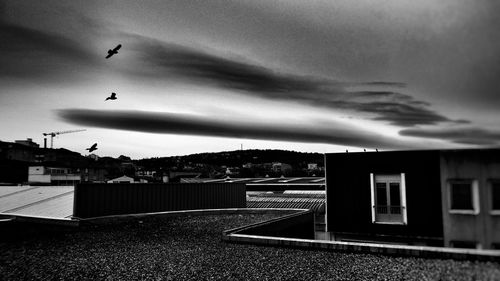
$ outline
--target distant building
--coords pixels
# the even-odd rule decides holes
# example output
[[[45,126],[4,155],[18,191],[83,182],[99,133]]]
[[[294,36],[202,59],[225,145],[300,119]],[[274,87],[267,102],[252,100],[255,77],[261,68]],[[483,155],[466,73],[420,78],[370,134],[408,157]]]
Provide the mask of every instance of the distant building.
[[[37,148],[39,148],[39,144],[38,144],[34,142],[33,142],[31,138],[27,138],[26,140],[15,140],[15,143],[30,147]]]
[[[419,245],[429,245],[466,248],[500,249],[500,149],[468,149],[460,150],[392,151],[373,153],[342,153],[326,154],[327,229],[332,240],[347,241],[370,241]]]
[[[93,154],[89,154],[87,157],[95,161],[98,161],[99,157],[98,155],[91,153]]]
[[[81,174],[73,173],[70,168],[62,167],[56,167],[34,166],[30,166],[28,169],[28,183],[31,184],[61,185],[74,185],[81,182]]]
[[[131,177],[125,176],[125,175],[114,179],[108,180],[107,183],[147,183],[149,182],[145,179],[139,179],[137,180]]]
[[[23,144],[8,142],[0,142],[0,160],[11,160],[29,162],[36,162],[36,156],[38,149],[34,147],[28,146]]]
[[[308,166],[308,170],[317,170],[318,168],[318,164],[316,163],[309,163]]]
[[[129,177],[124,175],[124,176],[119,177],[114,179],[108,180],[107,183],[134,183],[134,178]]]
[[[273,172],[278,173],[286,173],[292,170],[292,166],[288,164],[278,162],[274,162],[273,164],[272,162],[272,168]]]

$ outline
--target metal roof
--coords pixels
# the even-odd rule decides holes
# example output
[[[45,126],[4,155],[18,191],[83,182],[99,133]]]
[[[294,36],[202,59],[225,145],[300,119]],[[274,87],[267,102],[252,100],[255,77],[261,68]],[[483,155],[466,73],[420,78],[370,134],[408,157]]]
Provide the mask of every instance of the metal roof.
[[[325,213],[325,199],[317,198],[301,198],[279,197],[263,197],[251,196],[247,198],[247,208],[291,208],[306,209],[310,209],[317,213]]]
[[[73,204],[74,186],[14,186],[0,186],[0,213],[16,214],[32,216],[37,216],[61,218],[66,218],[72,216],[73,212]]]
[[[288,185],[297,184],[304,185],[325,185],[325,177],[286,177],[264,178],[229,178],[216,179],[204,178],[185,178],[181,179],[182,183],[230,183],[234,182],[243,183],[250,185],[263,185],[270,184],[277,185],[275,184]]]

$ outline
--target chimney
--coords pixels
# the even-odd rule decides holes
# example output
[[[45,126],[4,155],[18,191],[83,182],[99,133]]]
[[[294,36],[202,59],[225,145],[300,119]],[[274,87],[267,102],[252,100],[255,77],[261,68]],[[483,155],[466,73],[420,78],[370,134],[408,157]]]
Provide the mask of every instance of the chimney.
[[[44,138],[44,147],[46,150],[47,146],[47,138]]]

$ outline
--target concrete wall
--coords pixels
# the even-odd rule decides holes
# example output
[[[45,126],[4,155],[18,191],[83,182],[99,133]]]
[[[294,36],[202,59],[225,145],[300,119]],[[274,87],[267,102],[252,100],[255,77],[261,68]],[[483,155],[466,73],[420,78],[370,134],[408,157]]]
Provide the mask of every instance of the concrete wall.
[[[126,183],[112,184],[88,184],[79,184],[75,187],[74,204],[74,217],[85,218],[113,215],[158,212],[185,210],[209,209],[238,208],[246,208],[246,192],[244,184],[199,184],[176,183],[164,184],[144,184],[136,183],[130,184]]]
[[[265,236],[280,237],[304,239],[315,239],[315,228],[314,213],[311,211],[306,211],[297,214],[293,214],[261,223],[255,224],[235,230],[229,232],[236,234],[252,235]]]
[[[29,166],[28,173],[30,175],[41,175],[45,174],[45,170],[44,166]]]
[[[33,174],[29,174],[28,177],[28,182],[33,183],[51,183],[51,175],[43,175]]]
[[[445,246],[450,246],[450,241],[456,241],[473,242],[478,243],[477,247],[487,249],[492,248],[492,243],[500,243],[500,215],[491,212],[491,180],[500,179],[500,150],[465,150],[463,151],[443,151],[440,158],[441,164],[441,190],[443,201],[442,208]],[[450,179],[461,179],[476,180],[478,188],[478,213],[464,214],[450,212],[449,191],[448,183]]]

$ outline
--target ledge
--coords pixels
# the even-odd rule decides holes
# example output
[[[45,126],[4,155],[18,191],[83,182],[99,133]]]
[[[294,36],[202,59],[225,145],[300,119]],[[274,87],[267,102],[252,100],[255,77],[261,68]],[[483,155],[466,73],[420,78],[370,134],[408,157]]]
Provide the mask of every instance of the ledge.
[[[288,209],[266,208],[229,208],[227,209],[210,209],[190,210],[172,211],[149,213],[130,214],[122,215],[114,215],[81,219],[77,219],[84,224],[102,224],[117,223],[125,221],[141,219],[149,217],[159,217],[157,218],[166,217],[191,216],[213,215],[222,214],[263,214],[270,213],[287,215],[288,214],[292,214],[304,211],[303,209]]]

